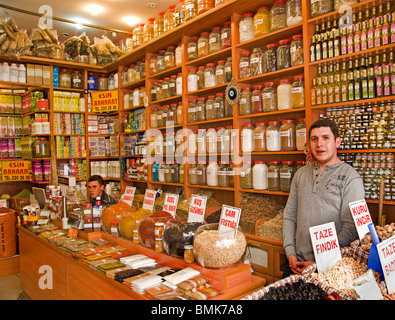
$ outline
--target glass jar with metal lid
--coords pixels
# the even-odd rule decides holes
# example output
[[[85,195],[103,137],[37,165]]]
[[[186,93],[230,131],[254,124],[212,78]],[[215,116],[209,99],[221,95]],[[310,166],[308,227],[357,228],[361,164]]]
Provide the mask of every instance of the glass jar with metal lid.
[[[228,162],[226,161],[221,161],[219,162],[218,175],[218,186],[221,187],[228,187],[228,179],[227,174]]]
[[[255,151],[254,150],[255,145],[254,142],[254,124],[244,124],[241,133],[241,150],[244,154],[245,151],[246,153]]]
[[[252,180],[252,161],[244,161],[242,167],[240,171],[240,176],[241,188],[244,189],[252,189],[253,185]]]
[[[239,23],[239,41],[240,43],[251,40],[254,38],[254,24],[253,20],[254,14],[252,13],[244,13]]]
[[[155,137],[154,148],[155,146],[155,154],[158,155],[163,155],[164,153],[164,139],[163,135],[159,133]]]
[[[144,43],[149,41],[153,39],[154,39],[154,24],[155,18],[149,18],[147,22],[144,26],[143,33],[143,41]]]
[[[301,151],[302,151],[305,149],[306,139],[306,123],[305,118],[300,118],[302,119],[299,119],[295,129],[296,133],[296,150]]]
[[[303,108],[305,107],[304,86],[304,77],[303,75],[299,75],[294,77],[294,80],[292,84],[292,108]]]
[[[293,120],[282,120],[282,123],[279,130],[280,133],[281,151],[292,151],[296,150],[296,138],[295,125],[295,121]]]
[[[278,121],[271,121],[268,123],[268,127],[266,131],[266,145],[267,151],[281,151],[281,146],[280,133],[279,128],[280,130],[280,122]]]
[[[204,74],[206,67],[204,66],[200,66],[196,74],[197,78],[197,90],[200,90],[205,88],[205,84],[204,79],[205,79]]]
[[[172,183],[180,183],[180,171],[179,167],[180,167],[178,163],[174,161],[172,161],[170,168],[171,171]]]
[[[196,185],[198,184],[196,172],[197,168],[196,161],[189,161],[188,164],[188,181],[190,185]]]
[[[287,26],[291,26],[302,22],[302,7],[301,0],[288,0],[286,6]]]
[[[231,23],[232,22],[228,21],[226,22],[225,22],[221,32],[221,50],[231,47],[232,43],[231,34]]]
[[[264,61],[263,68],[263,72],[265,73],[272,72],[277,70],[277,45],[275,44],[268,44],[266,47],[266,51],[264,52],[264,56],[263,63]]]
[[[154,36],[155,38],[163,34],[164,30],[164,18],[165,12],[160,12],[156,18],[155,17],[154,24]]]
[[[178,104],[174,103],[170,105],[170,111],[168,116],[168,120],[169,126],[173,126],[178,124],[177,119],[177,105]]]
[[[214,27],[211,32],[209,36],[209,52],[210,54],[221,50],[221,35],[222,27]]]
[[[295,168],[293,165],[294,161],[283,161],[280,170],[280,190],[283,192],[290,192],[291,183],[295,172]]]
[[[206,68],[204,72],[204,80],[205,88],[207,88],[212,87],[217,85],[215,71],[215,64],[213,63],[207,63],[206,66]]]
[[[278,70],[286,68],[291,67],[291,63],[290,48],[291,41],[288,39],[284,39],[279,41],[279,45],[277,51],[277,68]]]
[[[271,29],[272,32],[283,28],[287,27],[286,3],[288,1],[284,0],[278,0],[274,1],[273,5],[270,11],[270,15]]]
[[[207,130],[206,139],[206,143],[207,153],[217,153],[217,141],[216,143],[217,135],[216,131],[214,128],[210,128]]]
[[[227,126],[225,127],[226,131],[225,130],[223,138],[224,142],[224,145],[225,153],[228,153],[232,152],[234,144],[232,143],[234,142],[233,135],[233,127],[231,126]]]
[[[251,92],[251,88],[247,87],[241,89],[241,95],[239,103],[239,115],[247,115],[252,114],[252,109],[251,98],[252,94]]]
[[[157,71],[158,73],[166,70],[165,63],[165,57],[166,51],[164,50],[160,50],[158,55],[157,58]]]
[[[198,49],[197,45],[198,39],[200,37],[194,36],[189,38],[188,43],[187,49],[188,55],[188,61],[199,58],[198,57]]]
[[[263,111],[262,99],[262,95],[263,85],[255,85],[254,88],[254,92],[253,90],[251,98],[252,106],[252,111],[254,114],[257,113],[262,113]]]
[[[300,65],[304,63],[303,44],[303,35],[299,34],[292,36],[291,49],[290,47],[291,65],[292,67]]]
[[[242,56],[239,63],[239,75],[240,79],[243,79],[251,76],[250,61],[251,52],[247,51],[246,51],[242,53]]]
[[[202,186],[207,185],[207,175],[206,171],[207,165],[206,161],[198,161],[198,164],[196,170],[197,181],[197,185],[201,185]]]
[[[183,184],[184,182],[185,184],[185,165],[184,163],[180,163],[179,166],[179,182]]]
[[[270,32],[270,9],[267,7],[262,7],[258,8],[257,13],[255,14],[253,19],[254,23],[254,37],[256,38],[261,36]]]
[[[169,69],[175,67],[175,47],[173,46],[169,46],[164,56],[165,62],[165,69]]]
[[[263,73],[263,50],[262,52],[261,48],[254,48],[250,57],[250,76],[255,76]]]
[[[184,145],[184,131],[185,130],[182,129],[178,130],[175,136],[175,145],[176,155],[183,155],[185,150]]]
[[[187,21],[197,16],[198,13],[197,8],[197,0],[185,0],[185,21]]]
[[[196,140],[197,146],[197,153],[200,154],[205,154],[207,153],[206,136],[206,130],[204,129],[198,129],[197,134]]]
[[[275,82],[266,82],[262,94],[262,104],[263,112],[268,112],[277,111],[277,87]]]
[[[207,120],[206,117],[206,98],[204,97],[200,97],[197,99],[196,108],[197,121],[203,121]]]
[[[261,123],[256,123],[256,125],[254,129],[254,151],[261,152],[266,151],[266,137],[267,123],[263,122]]]
[[[225,117],[225,112],[224,93],[217,93],[215,97],[214,110],[215,115],[215,119],[220,119]]]
[[[277,88],[277,106],[278,110],[285,110],[292,109],[292,89],[291,80],[289,79],[281,79],[283,80],[279,80],[279,84]]]
[[[193,99],[189,101],[188,110],[188,122],[190,123],[195,122],[197,121],[196,106],[196,99]]]
[[[220,60],[217,65],[216,68],[215,73],[217,86],[218,85],[226,83],[225,74],[225,62],[224,60]]]
[[[271,191],[280,191],[280,172],[281,166],[280,161],[270,161],[269,164],[267,176],[268,184],[268,190]]]
[[[198,40],[198,56],[199,58],[205,56],[209,54],[209,32],[202,32]]]
[[[213,95],[209,95],[205,105],[206,107],[206,120],[212,120],[216,119],[215,114],[214,103],[215,105],[215,99],[214,101],[215,96]]]

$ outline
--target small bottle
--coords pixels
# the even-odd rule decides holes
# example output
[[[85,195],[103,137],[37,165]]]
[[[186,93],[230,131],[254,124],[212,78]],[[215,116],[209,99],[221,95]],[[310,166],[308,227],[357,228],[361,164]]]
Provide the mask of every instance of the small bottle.
[[[156,239],[155,242],[155,251],[159,253],[165,252],[164,251],[163,239],[161,237],[160,239]]]
[[[85,218],[84,221],[84,231],[87,232],[92,232],[93,230],[92,218]]]
[[[119,237],[119,222],[117,221],[113,221],[111,227],[111,236],[116,238]]]
[[[185,245],[184,250],[184,261],[187,263],[193,263],[195,260],[193,252],[193,246],[191,245]]]

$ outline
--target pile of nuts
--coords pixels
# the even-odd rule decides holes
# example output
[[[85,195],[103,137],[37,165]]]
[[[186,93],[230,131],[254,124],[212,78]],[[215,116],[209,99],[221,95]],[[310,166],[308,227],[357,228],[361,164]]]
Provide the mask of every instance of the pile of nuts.
[[[275,217],[264,222],[258,226],[257,230],[258,236],[274,240],[282,241],[283,239],[283,210],[281,210],[281,212],[275,216]]]
[[[377,225],[375,227],[377,235],[380,240],[380,241],[384,241],[395,235],[395,222],[390,223],[392,224],[388,224],[383,227]],[[364,250],[369,251],[371,246],[373,242],[370,232],[369,231],[361,241],[361,248]]]
[[[324,272],[318,273],[314,273],[311,275],[318,280],[343,293],[355,299],[356,298],[352,285],[353,281],[358,278],[362,275],[367,272],[367,266],[364,262],[358,261],[351,257],[345,257],[340,260],[333,266],[329,269]],[[379,283],[379,279],[380,275],[376,272],[373,272],[377,282]]]

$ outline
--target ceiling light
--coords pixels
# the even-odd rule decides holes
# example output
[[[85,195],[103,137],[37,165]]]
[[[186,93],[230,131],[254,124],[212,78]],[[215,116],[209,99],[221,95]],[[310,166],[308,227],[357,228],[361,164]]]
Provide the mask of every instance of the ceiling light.
[[[94,16],[99,14],[103,12],[104,12],[105,9],[101,6],[96,4],[89,4],[84,7],[84,9]]]
[[[140,22],[140,18],[133,16],[127,16],[122,19],[122,20],[128,24],[128,25],[132,27],[133,26]]]
[[[88,23],[90,22],[85,19],[81,18],[75,18],[71,19],[71,20],[77,23],[75,25],[78,30],[79,30],[83,28],[83,25],[81,24],[90,24]]]
[[[149,3],[146,5],[150,8],[156,8],[157,6],[157,4],[155,3]]]

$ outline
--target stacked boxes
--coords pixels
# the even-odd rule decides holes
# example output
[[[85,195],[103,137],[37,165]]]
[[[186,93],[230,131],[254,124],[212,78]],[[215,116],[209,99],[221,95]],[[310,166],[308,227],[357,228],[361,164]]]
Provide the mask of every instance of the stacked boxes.
[[[85,136],[73,136],[69,137],[65,136],[56,136],[56,146],[57,158],[63,158],[82,157],[86,157],[86,151],[85,144],[86,146]]]
[[[3,114],[21,114],[22,112],[22,97],[18,95],[6,94],[0,94],[0,113]]]
[[[59,164],[58,169],[58,175],[63,176],[70,176],[74,177],[78,180],[86,180],[87,178],[87,171],[86,160],[84,159],[69,159],[67,163],[63,163]]]
[[[85,112],[85,99],[81,97],[80,98],[80,93],[76,92],[75,92],[54,91],[54,95],[53,99],[54,103],[54,111],[77,112]]]
[[[119,156],[119,144],[118,137],[116,136],[111,136],[109,137],[89,137],[88,141],[89,145],[90,157],[102,157],[115,156]]]
[[[54,113],[54,134],[85,134],[85,123],[84,114]]]

